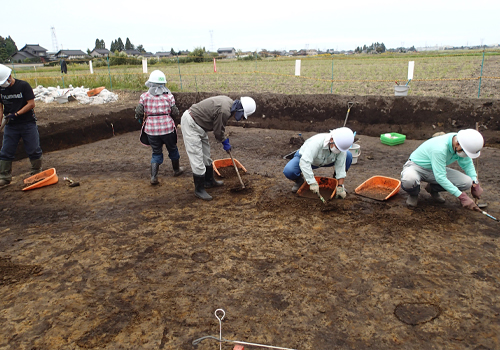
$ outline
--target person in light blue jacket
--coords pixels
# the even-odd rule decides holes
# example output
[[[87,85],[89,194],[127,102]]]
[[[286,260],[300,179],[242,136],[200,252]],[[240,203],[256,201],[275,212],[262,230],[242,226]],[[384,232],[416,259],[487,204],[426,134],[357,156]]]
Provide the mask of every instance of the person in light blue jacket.
[[[401,173],[401,186],[409,195],[406,202],[409,207],[417,207],[421,181],[427,182],[426,190],[436,202],[444,203],[445,199],[441,196],[440,192],[446,191],[459,199],[463,207],[472,210],[480,210],[474,202],[464,191],[470,189],[473,197],[479,199],[483,191],[479,183],[477,175],[472,159],[479,157],[484,141],[483,136],[475,129],[465,129],[455,133],[450,133],[429,139],[419,146],[410,156]],[[446,167],[454,162],[458,163],[465,173]]]
[[[346,127],[343,127],[329,131],[331,133],[321,133],[313,136],[305,141],[301,148],[296,152],[294,156],[286,165],[283,172],[285,177],[295,182],[292,188],[293,193],[297,192],[305,180],[309,184],[311,192],[319,195],[319,186],[314,176],[313,169],[335,166],[335,176],[338,181],[338,185],[335,197],[345,199],[346,193],[344,186],[344,179],[349,168],[352,162],[352,154],[348,149],[353,144],[354,136],[352,130]]]

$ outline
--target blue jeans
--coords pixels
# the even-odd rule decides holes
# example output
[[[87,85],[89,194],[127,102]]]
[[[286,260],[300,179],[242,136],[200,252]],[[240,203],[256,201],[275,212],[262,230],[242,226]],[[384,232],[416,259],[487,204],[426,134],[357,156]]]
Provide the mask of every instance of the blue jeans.
[[[0,160],[10,161],[14,161],[18,143],[22,137],[25,151],[28,155],[30,160],[36,160],[42,158],[42,150],[40,146],[40,142],[38,128],[36,122],[29,122],[31,123],[26,123],[10,125],[10,124],[5,125],[2,147],[0,151]]]
[[[180,157],[177,146],[177,134],[175,130],[174,132],[164,135],[153,136],[151,135],[147,135],[150,145],[152,149],[152,156],[151,163],[157,163],[161,165],[163,162],[163,145],[165,145],[167,149],[169,156],[170,160],[178,160]]]
[[[286,165],[283,172],[286,177],[291,180],[295,180],[300,177],[302,172],[299,165],[300,160],[301,156],[298,150],[294,156]],[[351,166],[352,160],[352,154],[349,150],[346,153],[346,162],[345,166],[346,173]],[[321,167],[331,167],[336,164],[332,163]],[[312,169],[316,169],[320,167],[312,165]]]

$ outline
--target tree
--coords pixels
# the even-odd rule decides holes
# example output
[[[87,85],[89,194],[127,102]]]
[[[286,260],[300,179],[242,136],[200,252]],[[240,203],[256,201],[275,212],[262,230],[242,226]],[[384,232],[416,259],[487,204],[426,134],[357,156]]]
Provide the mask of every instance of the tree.
[[[192,57],[194,62],[203,62],[204,60],[204,56],[205,52],[204,48],[198,47],[194,49],[193,52],[189,53],[188,57]]]
[[[105,45],[104,40],[102,40],[96,39],[95,44],[95,48],[93,49],[105,49]]]
[[[170,51],[171,55],[176,55],[176,53],[172,47]]]
[[[116,48],[116,44],[114,40],[111,42],[110,50],[111,52],[115,52],[117,50]]]
[[[136,50],[142,53],[145,53],[146,51],[143,46],[144,45],[138,45],[136,49],[138,49]]]
[[[9,56],[13,55],[14,53],[18,52],[18,49],[15,43],[11,37],[9,36],[8,36],[5,41],[6,45],[6,49]]]
[[[129,38],[127,36],[125,46],[125,50],[131,50],[135,49],[134,45],[130,42]]]
[[[116,50],[120,51],[120,52],[124,50],[124,45],[122,40],[120,37],[117,39],[116,46]]]

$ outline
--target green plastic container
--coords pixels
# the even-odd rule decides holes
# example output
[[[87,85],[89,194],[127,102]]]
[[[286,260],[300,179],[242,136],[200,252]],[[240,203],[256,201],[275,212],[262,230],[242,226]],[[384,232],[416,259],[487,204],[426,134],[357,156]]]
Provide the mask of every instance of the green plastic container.
[[[406,135],[401,134],[397,133],[384,133],[386,134],[381,134],[380,137],[381,143],[387,145],[392,146],[402,144],[404,143],[406,139]]]

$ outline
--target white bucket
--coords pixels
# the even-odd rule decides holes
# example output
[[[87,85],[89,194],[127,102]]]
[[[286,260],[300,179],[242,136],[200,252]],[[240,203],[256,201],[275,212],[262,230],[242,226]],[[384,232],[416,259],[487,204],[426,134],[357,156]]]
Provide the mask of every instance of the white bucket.
[[[358,160],[358,158],[361,152],[359,144],[354,143],[349,149],[353,157],[352,159],[352,163],[350,164],[356,164]]]
[[[409,88],[409,86],[401,86],[397,85],[393,88],[395,88],[395,96],[407,96]]]

